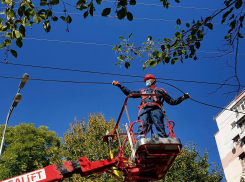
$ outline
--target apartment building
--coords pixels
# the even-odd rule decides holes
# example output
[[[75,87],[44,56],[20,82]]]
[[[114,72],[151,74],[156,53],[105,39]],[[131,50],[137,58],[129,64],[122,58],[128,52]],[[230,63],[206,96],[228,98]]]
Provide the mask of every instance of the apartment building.
[[[241,177],[245,177],[245,137],[245,113],[245,98],[245,89],[241,94],[236,97],[231,103],[214,118],[214,121],[216,121],[218,128],[218,132],[214,135],[217,145],[222,164],[227,182],[240,182]],[[239,111],[237,112],[232,112],[228,110]]]

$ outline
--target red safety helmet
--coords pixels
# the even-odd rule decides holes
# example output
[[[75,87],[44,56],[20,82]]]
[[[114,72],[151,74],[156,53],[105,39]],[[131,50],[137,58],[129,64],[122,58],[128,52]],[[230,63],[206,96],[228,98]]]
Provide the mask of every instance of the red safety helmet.
[[[150,74],[147,74],[143,80],[145,82],[147,81],[145,80],[152,79],[156,79],[154,75]]]

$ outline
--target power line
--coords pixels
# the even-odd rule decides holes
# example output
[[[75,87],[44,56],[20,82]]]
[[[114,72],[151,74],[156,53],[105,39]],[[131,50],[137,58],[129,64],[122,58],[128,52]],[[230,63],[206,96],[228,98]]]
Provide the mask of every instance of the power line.
[[[110,84],[110,85],[113,83],[105,82],[82,82],[76,81],[60,80],[55,80],[45,79],[29,78],[29,80],[40,81],[50,82],[54,82],[71,83],[88,84]],[[204,103],[191,98],[189,99],[200,104],[205,105],[211,107],[217,108],[230,111],[233,112],[244,114],[245,114],[245,113],[242,112],[234,111],[231,109],[229,109],[213,105]],[[162,83],[166,84],[175,88],[184,94],[186,93],[184,92],[180,89],[176,87],[171,84],[164,82],[160,81],[160,83]],[[0,76],[0,78],[15,79],[22,79],[19,77],[14,77],[4,76]],[[123,83],[128,83],[143,82],[141,81],[133,81],[129,82],[120,82]]]
[[[203,10],[207,10],[212,11],[221,10],[221,9],[205,8],[206,7],[202,8],[198,7],[194,7],[178,6],[174,6],[170,5],[169,7],[171,8],[175,8],[190,9]],[[139,3],[135,4],[137,5],[150,6],[164,7],[162,6],[164,5],[155,4]],[[102,1],[104,2],[115,3],[115,1]],[[5,7],[0,7],[0,9],[5,9]],[[235,12],[241,12],[239,11],[232,11]]]
[[[212,10],[210,11],[222,10],[220,9],[205,8],[193,7],[178,6],[173,6],[171,5],[168,7],[173,8],[179,8],[190,9],[205,10]],[[136,3],[136,5],[141,5],[150,6],[154,6],[163,7],[163,5],[156,4],[152,4],[140,3]],[[103,1],[106,2],[114,2],[115,4],[115,1]],[[239,11],[232,11],[235,12],[241,12]]]
[[[87,73],[96,74],[109,75],[118,76],[129,77],[140,78],[144,78],[143,76],[131,75],[120,74],[104,72],[99,72],[83,70],[72,69],[64,68],[52,67],[46,66],[32,65],[24,64],[14,63],[10,63],[0,62],[0,64],[9,65],[19,66],[30,67],[36,68],[49,69],[54,70],[67,71],[76,72]],[[174,79],[166,78],[155,78],[158,80],[166,80],[170,81],[187,82],[192,83],[207,84],[216,85],[233,86],[239,86],[239,85],[230,84],[226,84],[210,82],[193,81],[189,80]],[[245,86],[241,85],[240,85],[241,87],[245,87]]]
[[[134,17],[134,19],[142,20],[157,21],[163,21],[172,22],[176,22],[176,20],[161,19],[145,18],[140,18]],[[107,15],[109,16],[96,15],[92,15],[98,17],[103,17],[107,18],[105,17],[114,18],[119,18],[116,16]],[[71,12],[67,13],[73,15],[78,15],[83,16],[83,14],[81,13],[69,13]],[[181,20],[181,22],[187,23],[191,23],[193,21],[187,21]],[[53,13],[64,14],[64,12],[59,12],[53,11]],[[225,25],[227,24],[216,23],[212,23],[215,24]]]
[[[56,40],[44,39],[30,38],[26,38],[24,39],[31,40],[44,41],[53,42],[68,43],[78,44],[93,45],[104,46],[108,46],[113,47],[117,45],[108,44],[92,43],[82,42],[66,41]],[[211,54],[218,54],[233,55],[237,55],[234,53],[228,53],[216,52],[200,51],[195,51],[197,52]],[[236,54],[240,56],[245,56],[245,54]]]

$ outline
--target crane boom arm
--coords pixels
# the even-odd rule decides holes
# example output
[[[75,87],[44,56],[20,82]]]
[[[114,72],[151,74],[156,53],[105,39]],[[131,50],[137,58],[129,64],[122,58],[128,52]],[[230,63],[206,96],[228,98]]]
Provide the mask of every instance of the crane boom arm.
[[[87,176],[91,174],[98,173],[103,173],[107,171],[109,169],[116,166],[117,160],[117,158],[99,161],[94,162],[90,162],[86,157],[82,157],[77,160],[73,161],[67,161],[62,164],[58,165],[51,165],[41,169],[24,174],[8,179],[1,181],[2,182],[60,182],[65,179],[70,177],[74,174],[77,173],[81,175],[82,176]]]

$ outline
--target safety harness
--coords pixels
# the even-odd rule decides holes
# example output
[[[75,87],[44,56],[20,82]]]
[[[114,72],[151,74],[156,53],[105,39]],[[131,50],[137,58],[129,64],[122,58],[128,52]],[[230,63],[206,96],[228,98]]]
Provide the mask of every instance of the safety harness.
[[[151,98],[152,96],[143,96],[142,95],[141,100],[142,98],[141,105],[138,106],[139,110],[138,116],[139,115],[142,109],[143,108],[147,106],[154,105],[158,106],[160,109],[162,108],[164,100],[166,99],[164,98],[163,98],[161,103],[159,104],[156,96],[153,96],[154,101],[155,102],[151,102],[145,103],[145,99],[147,98]],[[163,88],[159,88],[155,87],[153,90],[152,94],[156,94],[156,89],[160,89],[164,91],[166,93],[167,93]],[[148,89],[143,89],[141,90],[142,94],[148,94]]]

